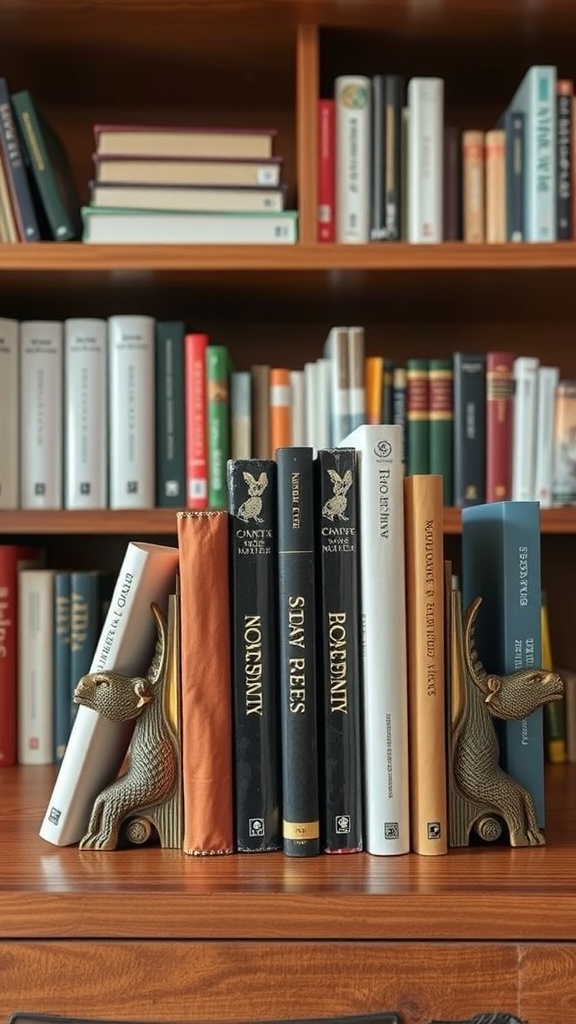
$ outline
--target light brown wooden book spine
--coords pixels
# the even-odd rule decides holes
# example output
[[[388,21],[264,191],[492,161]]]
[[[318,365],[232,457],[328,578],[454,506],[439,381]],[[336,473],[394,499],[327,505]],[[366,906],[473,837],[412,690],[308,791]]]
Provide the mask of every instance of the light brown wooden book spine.
[[[180,565],[182,770],[184,813],[184,852],[193,855],[233,853],[233,780],[228,531],[228,512],[220,510],[178,512],[177,519]]]
[[[252,390],[252,457],[259,458],[271,458],[270,433],[270,372],[271,368],[269,364],[254,364],[251,368]]]
[[[406,477],[404,482],[405,518],[406,580],[410,767],[411,843],[415,853],[433,855],[447,853],[448,847],[444,635],[444,597],[445,575],[442,526],[443,506],[443,482],[440,474],[422,474]]]
[[[485,204],[484,185],[485,137],[483,132],[468,130],[463,132],[462,141],[463,165],[463,238],[465,242],[483,242],[485,238]]]
[[[504,243],[506,239],[506,178],[505,155],[505,132],[499,129],[495,129],[486,133],[485,183],[486,209],[486,242],[491,243]]]

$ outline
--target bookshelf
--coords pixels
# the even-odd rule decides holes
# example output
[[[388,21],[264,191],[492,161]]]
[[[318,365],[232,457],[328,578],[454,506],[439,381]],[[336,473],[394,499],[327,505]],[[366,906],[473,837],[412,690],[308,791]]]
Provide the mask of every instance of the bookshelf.
[[[559,363],[565,376],[576,376],[575,242],[548,245],[320,246],[314,243],[316,159],[315,104],[318,82],[344,71],[395,70],[445,75],[449,110],[460,123],[490,128],[528,64],[549,59],[572,75],[576,6],[568,0],[437,0],[11,0],[0,4],[0,66],[12,89],[28,88],[37,95],[67,146],[81,196],[87,198],[94,122],[133,121],[275,126],[291,195],[301,214],[301,242],[295,247],[90,246],[58,244],[0,246],[0,312],[18,318],[58,318],[131,312],[184,320],[230,346],[239,369],[281,352],[293,367],[320,353],[328,327],[337,321],[365,323],[369,353],[384,349],[394,358],[508,347]],[[53,769],[4,769],[0,779],[0,1017],[19,1009],[129,1020],[239,1020],[401,1010],[406,1024],[500,1008],[537,1023],[560,1024],[571,1019],[576,962],[576,768],[563,766],[548,770],[549,845],[544,849],[455,851],[445,858],[321,858],[297,864],[279,854],[195,860],[173,851],[145,850],[102,854],[50,847],[36,836],[54,778]],[[4,539],[29,537],[45,543],[54,566],[100,561],[117,569],[128,537],[176,538],[172,511],[0,513],[0,533]],[[543,571],[557,662],[573,666],[576,508],[543,513]],[[444,512],[448,554],[458,564],[460,517],[455,509]]]

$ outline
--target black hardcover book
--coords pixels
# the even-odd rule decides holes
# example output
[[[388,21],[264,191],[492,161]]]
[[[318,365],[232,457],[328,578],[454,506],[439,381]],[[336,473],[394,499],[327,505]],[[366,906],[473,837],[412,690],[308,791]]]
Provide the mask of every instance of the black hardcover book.
[[[453,355],[454,451],[454,505],[463,507],[485,503],[486,485],[485,465],[486,455],[485,439],[486,435],[486,355],[457,352]]]
[[[558,88],[556,100],[557,106],[557,131],[556,135],[557,157],[557,240],[571,240],[572,236],[572,125],[573,85],[572,81],[563,79],[558,82]]]
[[[155,339],[156,465],[156,503],[158,507],[186,508],[185,411],[184,372],[184,345],[185,323],[178,321],[156,321]]]
[[[320,745],[321,841],[324,852],[357,852],[363,849],[360,716],[360,631],[358,581],[359,566],[356,451],[352,448],[319,450],[316,462],[317,533],[316,537],[318,598]]]
[[[443,144],[444,149],[443,160],[443,241],[461,241],[463,237],[462,167],[462,133],[459,128],[452,126],[445,126]]]
[[[512,242],[524,241],[526,237],[524,191],[525,193],[525,116],[522,112],[507,110],[500,121],[500,125],[505,131],[506,203],[506,223],[507,241]]]
[[[393,408],[394,394],[393,382],[395,365],[393,360],[384,357],[383,363],[382,384],[382,424],[392,424],[394,421],[394,410]]]
[[[258,852],[282,849],[280,809],[281,795],[279,702],[278,693],[277,582],[276,463],[265,459],[230,459],[227,465],[230,522],[234,717],[235,819],[236,846],[239,852]]]
[[[372,80],[371,226],[371,241],[399,241],[402,236],[402,174],[401,167],[402,149],[401,145],[402,117],[405,90],[403,77],[397,75],[375,75]]]
[[[283,853],[292,856],[311,856],[320,853],[317,711],[314,521],[314,464],[312,447],[286,447],[277,450],[279,643],[281,703],[283,839]]]

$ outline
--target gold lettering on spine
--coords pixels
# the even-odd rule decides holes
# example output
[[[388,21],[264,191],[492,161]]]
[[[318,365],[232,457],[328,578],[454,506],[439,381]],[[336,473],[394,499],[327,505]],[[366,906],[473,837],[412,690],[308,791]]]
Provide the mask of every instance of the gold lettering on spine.
[[[291,713],[300,714],[306,713],[306,660],[304,656],[290,656],[289,661],[289,707]],[[305,652],[305,600],[303,596],[297,595],[288,597],[288,642],[290,646],[298,647],[301,651]]]
[[[262,623],[260,615],[244,616],[244,665],[245,687],[245,709],[247,715],[254,714],[262,716],[263,710],[262,673],[263,669],[262,658]]]
[[[347,715],[348,709],[347,651],[347,618],[345,612],[333,612],[328,615],[329,658],[330,674],[330,705],[331,713],[337,712]]]

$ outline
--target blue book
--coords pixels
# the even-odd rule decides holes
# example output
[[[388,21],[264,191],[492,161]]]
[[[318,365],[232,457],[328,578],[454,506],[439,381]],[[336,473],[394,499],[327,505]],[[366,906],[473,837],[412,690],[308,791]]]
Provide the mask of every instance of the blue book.
[[[525,114],[508,108],[504,113],[499,123],[505,134],[506,201],[506,238],[508,242],[520,242],[526,240],[525,195]]]
[[[68,740],[71,727],[71,697],[69,681],[70,677],[71,603],[71,574],[67,571],[57,571],[54,577],[54,644],[53,648],[54,662],[54,758],[57,765],[62,761]]]
[[[556,134],[556,91],[557,69],[551,65],[534,65],[528,69],[507,109],[525,114],[525,198],[526,240],[530,242],[550,242],[556,240],[557,175],[556,170],[557,155]]]
[[[541,667],[541,580],[539,503],[534,501],[503,501],[464,508],[462,512],[462,596],[465,609],[476,596],[482,597],[477,623],[476,639],[479,656],[488,672],[506,675],[525,667]],[[540,707],[528,717],[520,720],[500,723],[501,765],[508,774],[522,784],[533,795],[539,827],[544,827],[544,766],[543,711]]]

